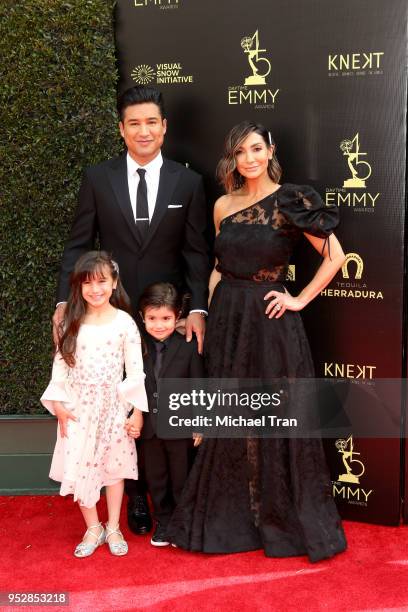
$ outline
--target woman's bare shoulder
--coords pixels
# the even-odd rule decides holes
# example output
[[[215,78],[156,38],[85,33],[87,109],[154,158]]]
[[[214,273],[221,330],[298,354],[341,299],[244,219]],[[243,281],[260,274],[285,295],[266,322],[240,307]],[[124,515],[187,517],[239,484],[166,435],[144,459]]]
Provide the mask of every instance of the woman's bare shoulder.
[[[221,196],[215,201],[214,207],[214,211],[219,211],[226,207],[229,203],[231,199],[231,194],[225,194]]]
[[[224,195],[217,199],[214,205],[214,213],[228,213],[230,208],[234,208],[242,195],[239,190]]]

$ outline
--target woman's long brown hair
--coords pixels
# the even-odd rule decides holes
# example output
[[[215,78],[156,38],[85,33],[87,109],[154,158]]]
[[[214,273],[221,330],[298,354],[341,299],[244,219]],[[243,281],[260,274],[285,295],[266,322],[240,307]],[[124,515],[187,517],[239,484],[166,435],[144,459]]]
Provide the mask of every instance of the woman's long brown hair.
[[[261,124],[248,121],[244,121],[233,127],[227,135],[224,145],[224,153],[217,167],[217,177],[224,187],[226,192],[229,193],[241,188],[245,183],[245,179],[238,171],[236,167],[236,153],[242,143],[251,133],[255,133],[261,136],[264,142],[267,147],[274,146],[272,157],[268,164],[268,175],[274,182],[278,183],[282,174],[282,170],[275,153],[276,151],[276,146],[267,129]]]
[[[65,362],[72,368],[75,364],[75,356],[77,339],[81,323],[86,312],[86,302],[82,296],[82,283],[93,278],[106,275],[106,269],[111,275],[113,280],[117,282],[116,289],[113,290],[110,302],[114,307],[130,313],[130,300],[120,280],[118,266],[106,251],[90,251],[81,256],[77,262],[70,278],[70,294],[67,303],[63,321],[60,325],[59,332],[58,349]]]

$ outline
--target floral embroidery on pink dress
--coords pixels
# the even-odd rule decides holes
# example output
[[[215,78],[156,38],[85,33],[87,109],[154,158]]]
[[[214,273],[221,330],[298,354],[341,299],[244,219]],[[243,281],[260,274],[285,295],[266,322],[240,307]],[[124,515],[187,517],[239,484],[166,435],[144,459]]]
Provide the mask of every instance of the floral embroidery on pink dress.
[[[109,323],[101,326],[86,324],[81,325],[77,340],[76,363],[73,368],[68,367],[58,352],[54,359],[51,381],[41,398],[43,405],[53,414],[52,401],[60,401],[76,416],[77,421],[68,420],[68,438],[61,438],[59,428],[49,477],[61,483],[60,495],[74,494],[74,500],[87,507],[93,507],[100,497],[100,491],[103,486],[111,485],[124,478],[137,479],[137,459],[134,439],[128,436],[124,428],[128,412],[134,407],[144,411],[148,410],[145,388],[140,336],[136,324],[127,313],[118,310],[114,319]],[[122,379],[125,367],[126,378]]]

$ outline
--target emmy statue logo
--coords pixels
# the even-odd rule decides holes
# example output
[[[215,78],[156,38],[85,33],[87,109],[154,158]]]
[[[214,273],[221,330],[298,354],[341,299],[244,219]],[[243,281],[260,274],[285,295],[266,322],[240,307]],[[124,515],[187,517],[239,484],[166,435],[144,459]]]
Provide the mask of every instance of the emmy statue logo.
[[[360,159],[363,156],[367,155],[367,153],[360,152],[359,137],[358,132],[352,140],[345,139],[340,144],[340,148],[344,156],[347,156],[348,165],[352,175],[352,177],[344,181],[343,187],[348,188],[366,188],[366,180],[371,176],[372,169],[369,163]]]
[[[296,271],[295,266],[294,264],[290,264],[288,268],[286,279],[288,281],[292,281],[292,282],[296,280]]]
[[[338,475],[338,481],[342,482],[360,484],[360,477],[365,473],[365,465],[358,459],[352,458],[356,455],[360,455],[360,453],[354,451],[352,434],[348,439],[338,439],[335,444],[336,447],[341,454],[343,463],[346,469],[346,473]]]
[[[258,29],[251,38],[251,36],[244,37],[241,41],[241,46],[247,56],[250,67],[252,71],[252,75],[248,76],[245,80],[245,85],[266,85],[266,78],[269,74],[271,70],[271,65],[268,59],[260,56],[260,54],[266,52],[266,49],[259,49],[259,40]]]
[[[356,265],[356,269],[355,278],[358,280],[362,278],[363,270],[364,266],[363,259],[356,253],[347,253],[345,261],[342,267],[342,275],[344,279],[350,279],[348,269],[349,264],[352,260]]]

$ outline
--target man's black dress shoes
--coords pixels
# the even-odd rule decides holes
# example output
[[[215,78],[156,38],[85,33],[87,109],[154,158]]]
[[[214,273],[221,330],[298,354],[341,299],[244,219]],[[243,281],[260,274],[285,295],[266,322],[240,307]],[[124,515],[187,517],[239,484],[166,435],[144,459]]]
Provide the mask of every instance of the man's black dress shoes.
[[[147,499],[145,495],[138,495],[128,499],[127,513],[129,529],[135,534],[140,535],[148,534],[152,528],[152,521],[148,505]]]

